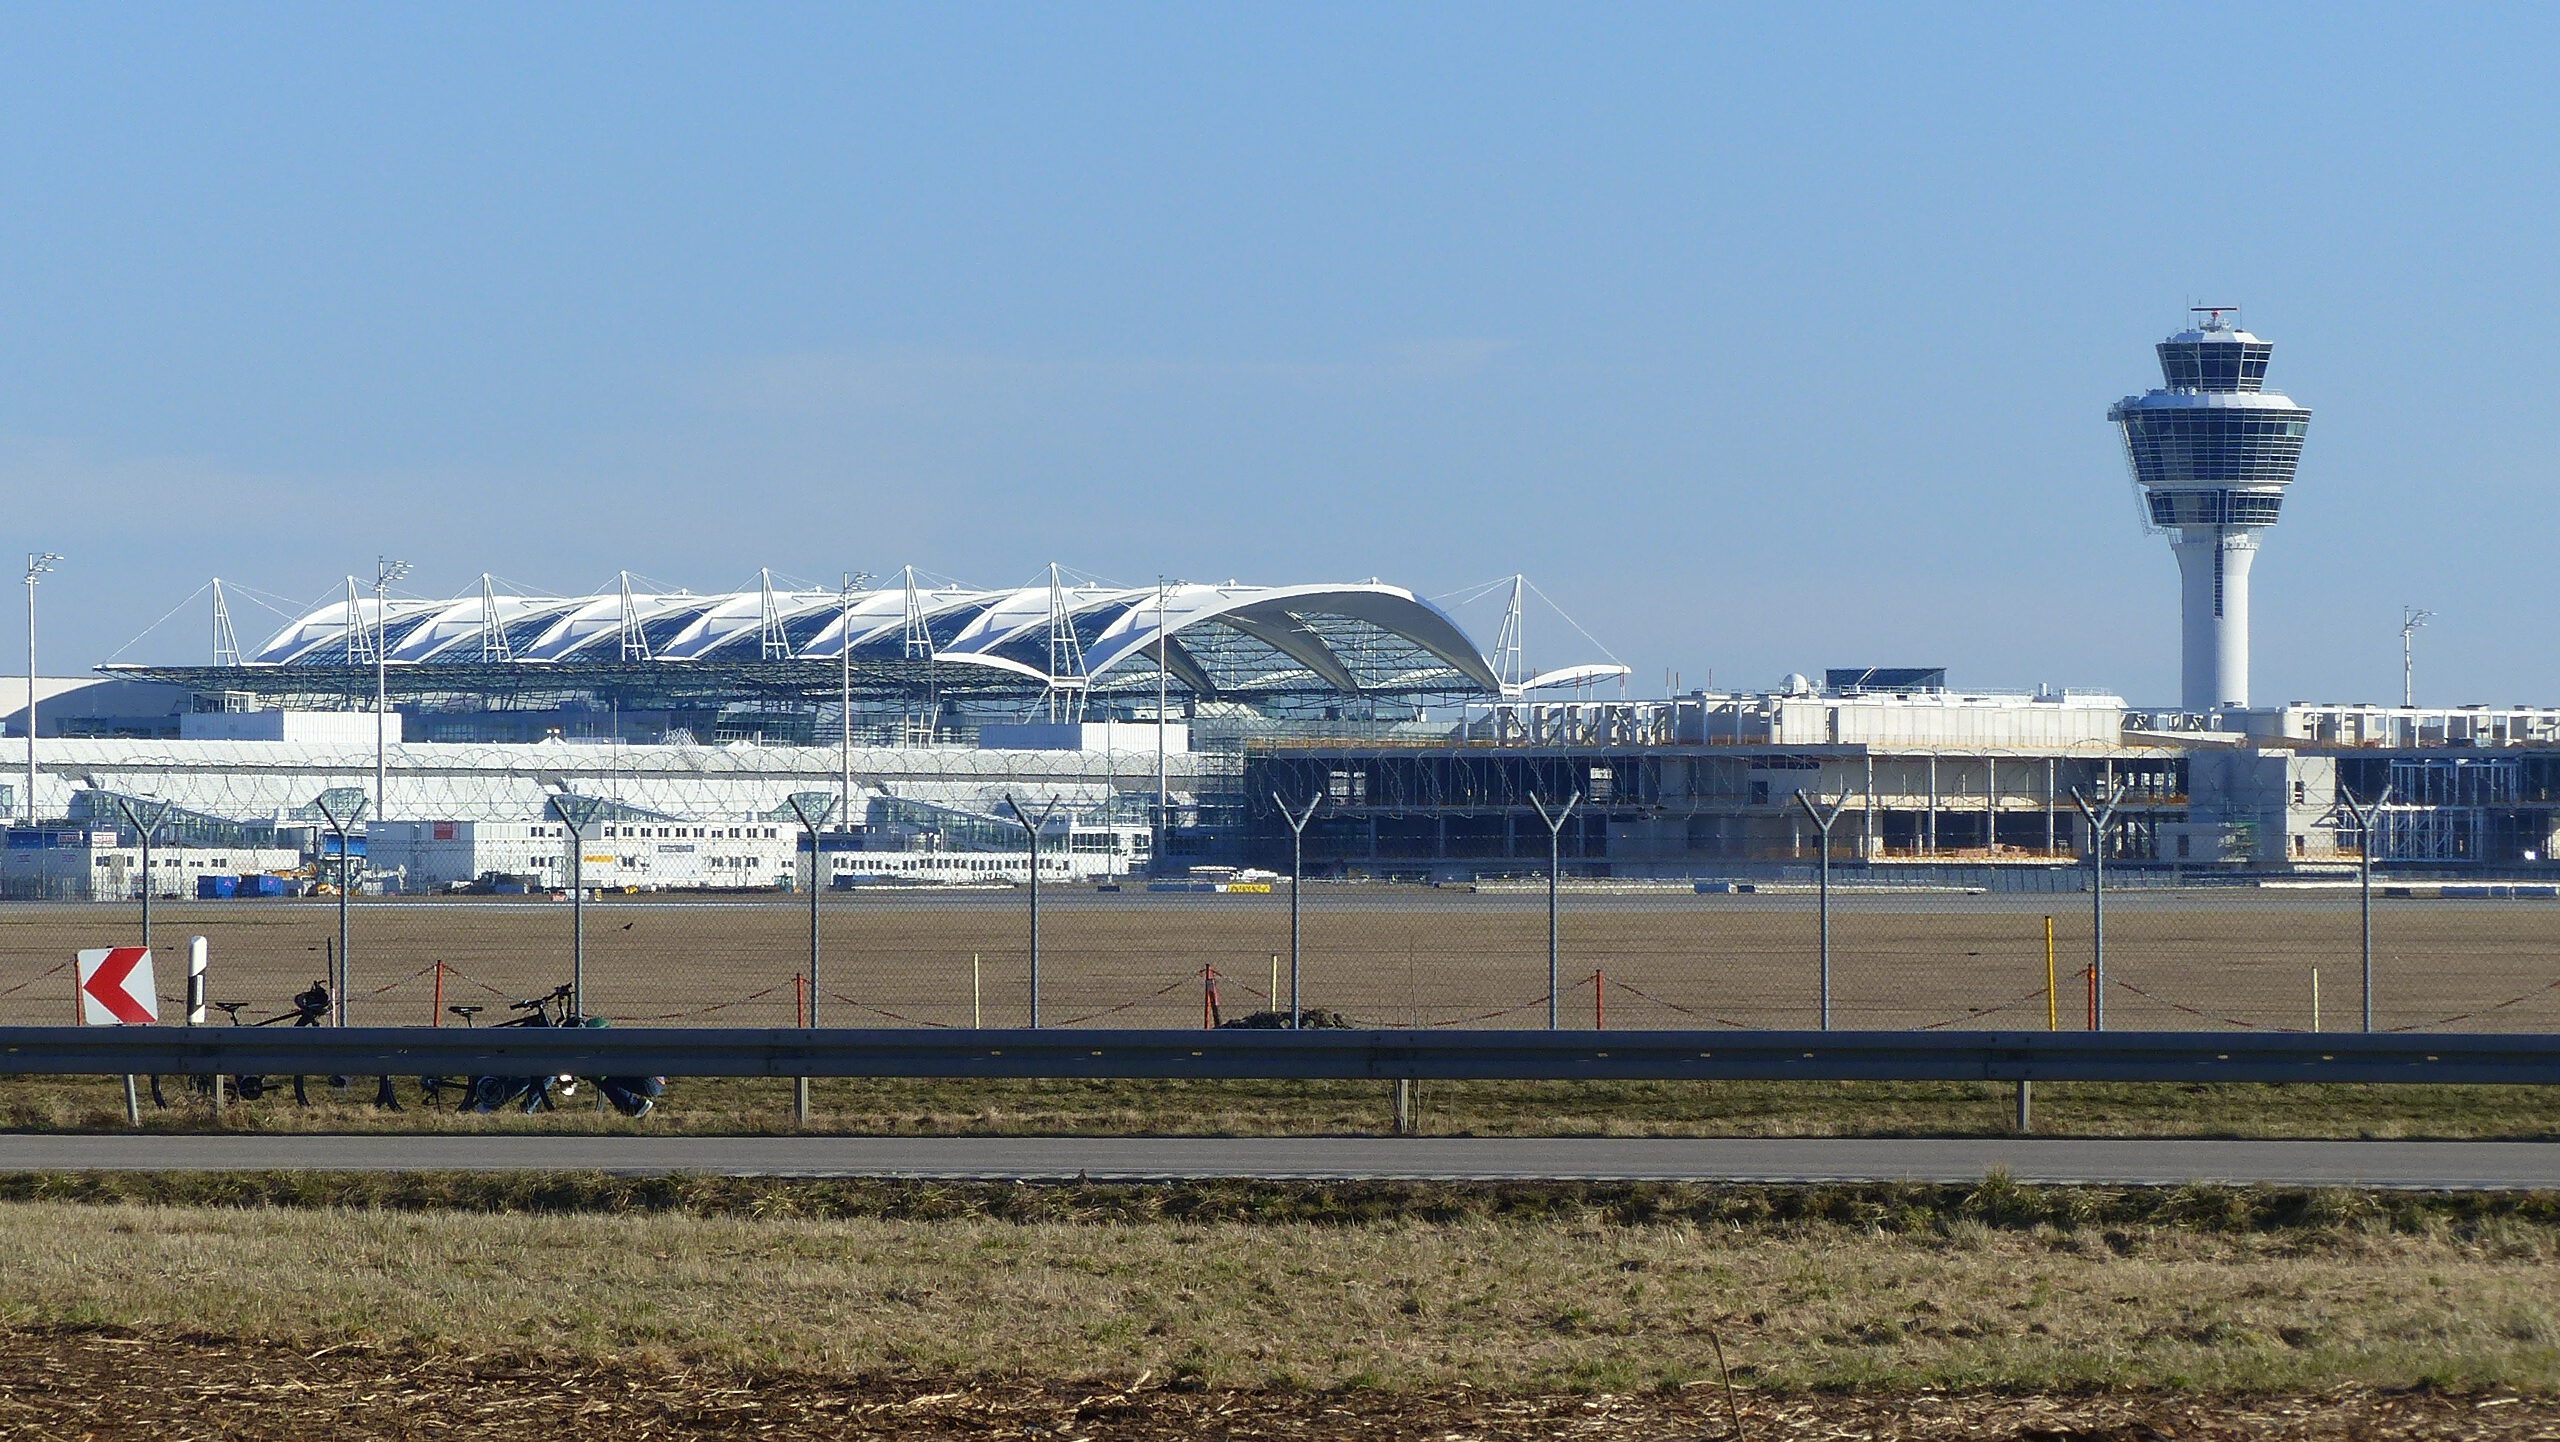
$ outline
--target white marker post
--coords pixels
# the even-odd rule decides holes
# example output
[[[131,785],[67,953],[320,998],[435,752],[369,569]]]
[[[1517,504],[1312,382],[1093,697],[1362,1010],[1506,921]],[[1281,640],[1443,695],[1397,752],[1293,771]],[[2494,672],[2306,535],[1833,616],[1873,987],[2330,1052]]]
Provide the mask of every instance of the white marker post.
[[[207,985],[206,978],[208,943],[204,936],[190,937],[188,948],[187,987],[186,997],[187,1009],[186,1025],[192,1027],[205,1025],[207,1020]]]
[[[208,989],[207,973],[208,943],[204,936],[190,937],[188,955],[187,1026],[207,1025]],[[211,1107],[217,1116],[223,1111],[225,1103],[225,1080],[218,1071],[209,1078]]]

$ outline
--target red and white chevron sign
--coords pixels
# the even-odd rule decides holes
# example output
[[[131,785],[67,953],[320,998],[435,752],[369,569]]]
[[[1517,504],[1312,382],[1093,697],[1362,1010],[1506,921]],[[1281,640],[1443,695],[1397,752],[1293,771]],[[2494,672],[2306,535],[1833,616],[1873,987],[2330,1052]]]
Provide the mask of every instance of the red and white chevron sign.
[[[157,996],[151,950],[141,947],[85,949],[77,954],[77,984],[83,1024],[93,1025],[147,1025],[157,1021]]]

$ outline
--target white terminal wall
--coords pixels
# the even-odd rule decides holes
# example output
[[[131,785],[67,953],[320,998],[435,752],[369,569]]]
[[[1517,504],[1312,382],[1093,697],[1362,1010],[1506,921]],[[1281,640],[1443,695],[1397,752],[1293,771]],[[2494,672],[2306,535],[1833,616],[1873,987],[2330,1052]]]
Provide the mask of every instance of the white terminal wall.
[[[769,821],[709,823],[654,821],[593,823],[585,839],[582,883],[590,888],[697,889],[773,888],[792,875],[798,828]],[[376,875],[391,875],[405,892],[435,891],[492,873],[531,878],[548,890],[569,885],[572,840],[559,822],[444,820],[395,820],[371,824],[367,836],[367,866]]]
[[[144,885],[141,848],[116,844],[115,831],[101,831],[61,844],[38,847],[12,847],[0,852],[0,897],[108,901],[139,899]],[[152,848],[150,886],[154,898],[193,899],[199,876],[291,872],[304,864],[297,849],[163,845]]]
[[[1769,742],[1781,745],[1829,743],[1993,748],[2121,746],[2125,703],[2115,696],[2068,695],[2058,698],[1915,693],[1910,695],[1784,698],[1775,700]]]
[[[654,820],[594,823],[585,838],[582,883],[589,888],[658,890],[765,889],[796,886],[805,855],[797,825],[771,822],[703,823]],[[408,893],[433,892],[493,874],[531,878],[540,889],[563,890],[570,884],[570,838],[557,821],[395,821],[375,823],[368,835],[368,869]],[[1027,883],[1031,861],[1028,849],[990,852],[837,849],[851,834],[829,833],[826,874],[899,883]],[[1124,838],[1118,861],[1108,847],[1115,834],[1105,828],[1077,828],[1045,840],[1040,868],[1047,880],[1089,879],[1128,871],[1132,854],[1143,860],[1143,831]],[[1076,841],[1099,841],[1099,849],[1075,845]]]
[[[879,793],[1001,817],[1005,796],[1058,800],[1068,810],[1098,808],[1113,790],[1152,789],[1152,756],[1055,750],[988,751],[973,747],[855,747],[849,759],[835,746],[581,744],[556,740],[526,744],[396,743],[389,749],[389,819],[529,820],[546,817],[549,797],[566,790],[664,814],[730,820],[775,813],[793,794],[838,791],[845,760],[852,761],[857,807]],[[117,739],[44,740],[38,747],[41,815],[62,816],[78,790],[94,787],[169,800],[182,809],[236,819],[277,819],[306,807],[325,789],[374,788],[374,749],[369,731],[359,743]],[[1167,757],[1175,805],[1187,805],[1204,771],[1214,775],[1233,758],[1177,753]],[[0,738],[0,788],[24,779],[25,741]]]
[[[331,711],[258,710],[260,711],[189,713],[180,718],[180,739],[238,741],[281,741],[325,745],[373,745],[378,737],[391,744],[403,741],[403,717],[396,711],[386,713]]]
[[[1154,752],[1159,745],[1159,728],[1154,722],[1004,723],[981,725],[977,736],[981,750],[1058,750],[1088,752]],[[1188,754],[1189,725],[1167,721],[1162,728],[1162,747],[1167,754]]]

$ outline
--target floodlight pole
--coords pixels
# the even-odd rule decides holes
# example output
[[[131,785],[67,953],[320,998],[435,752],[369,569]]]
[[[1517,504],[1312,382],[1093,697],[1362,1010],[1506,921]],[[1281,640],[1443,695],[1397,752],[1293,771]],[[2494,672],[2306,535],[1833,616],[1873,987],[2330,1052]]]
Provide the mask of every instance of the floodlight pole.
[[[2093,951],[2092,956],[2092,1019],[2097,1030],[2104,1031],[2107,994],[2104,943],[2104,863],[2107,833],[2125,794],[2125,787],[2119,782],[2107,795],[2102,806],[2095,804],[2076,786],[2070,789],[2075,804],[2089,824],[2092,879]]]
[[[373,814],[378,819],[387,818],[387,591],[390,584],[406,575],[410,569],[409,563],[378,556],[375,584],[374,642],[376,681],[375,711],[377,739]]]
[[[1818,869],[1818,936],[1819,1024],[1821,1030],[1829,1031],[1832,1024],[1832,962],[1830,910],[1833,829],[1848,804],[1849,796],[1847,792],[1825,812],[1805,792],[1798,790],[1794,797],[1819,830],[1820,850]]]
[[[836,815],[840,823],[851,815],[851,800],[853,731],[850,712],[851,680],[850,651],[854,577],[848,571],[844,576],[840,599],[839,649],[840,655],[840,793]]]
[[[2347,787],[2339,787],[2339,801],[2359,829],[2360,942],[2362,997],[2362,1031],[2369,1033],[2374,1030],[2371,886],[2376,823],[2382,810],[2389,802],[2393,787],[2387,783],[2371,802],[2359,804]]]
[[[1296,1029],[1303,1025],[1303,1012],[1300,989],[1301,969],[1301,894],[1303,890],[1303,837],[1305,829],[1324,797],[1321,792],[1311,796],[1302,810],[1294,811],[1274,791],[1272,798],[1275,806],[1292,831],[1292,865],[1289,910],[1290,947],[1289,958],[1289,1028]]]
[[[1168,677],[1167,666],[1169,637],[1165,629],[1167,593],[1164,579],[1160,575],[1157,587],[1156,608],[1158,680],[1156,718],[1156,833],[1152,841],[1149,868],[1151,874],[1162,874],[1165,845],[1171,830],[1168,790],[1167,734]]]
[[[2404,606],[2401,630],[2404,656],[2404,708],[2414,709],[2414,638],[2416,631],[2433,619],[2434,612],[2412,606]]]
[[[1550,863],[1547,880],[1547,932],[1550,991],[1547,998],[1547,1030],[1559,1029],[1560,989],[1559,901],[1561,830],[1580,799],[1580,791],[1574,792],[1557,812],[1550,813],[1539,795],[1534,791],[1529,795],[1533,805],[1550,832]]]
[[[28,686],[24,711],[27,748],[26,775],[27,780],[26,817],[30,827],[37,823],[37,652],[36,591],[40,576],[54,570],[53,563],[64,558],[57,553],[29,553],[25,575],[27,594],[27,670]]]
[[[1040,868],[1041,856],[1040,839],[1043,828],[1057,809],[1059,803],[1054,797],[1046,804],[1036,820],[1029,816],[1016,799],[1008,794],[1004,803],[1028,834],[1030,855],[1029,926],[1029,1024],[1034,1030],[1041,1026],[1041,997]]]

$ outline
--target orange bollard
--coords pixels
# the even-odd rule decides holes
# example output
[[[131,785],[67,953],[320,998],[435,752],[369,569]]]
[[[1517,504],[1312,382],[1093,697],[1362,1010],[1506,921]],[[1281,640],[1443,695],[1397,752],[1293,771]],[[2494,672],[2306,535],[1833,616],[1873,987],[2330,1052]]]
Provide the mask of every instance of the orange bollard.
[[[2098,1020],[2099,998],[2097,973],[2094,965],[2083,970],[2087,981],[2087,1030],[2094,1031],[2098,1030]]]
[[[445,964],[439,959],[434,963],[433,998],[431,1005],[431,1026],[441,1027],[441,1017],[444,1013],[442,998],[444,991]]]
[[[1605,972],[1596,968],[1592,979],[1595,987],[1594,1000],[1594,1031],[1605,1029]]]
[[[807,980],[805,976],[795,974],[793,981],[795,997],[795,1026],[803,1027],[807,1026]]]

